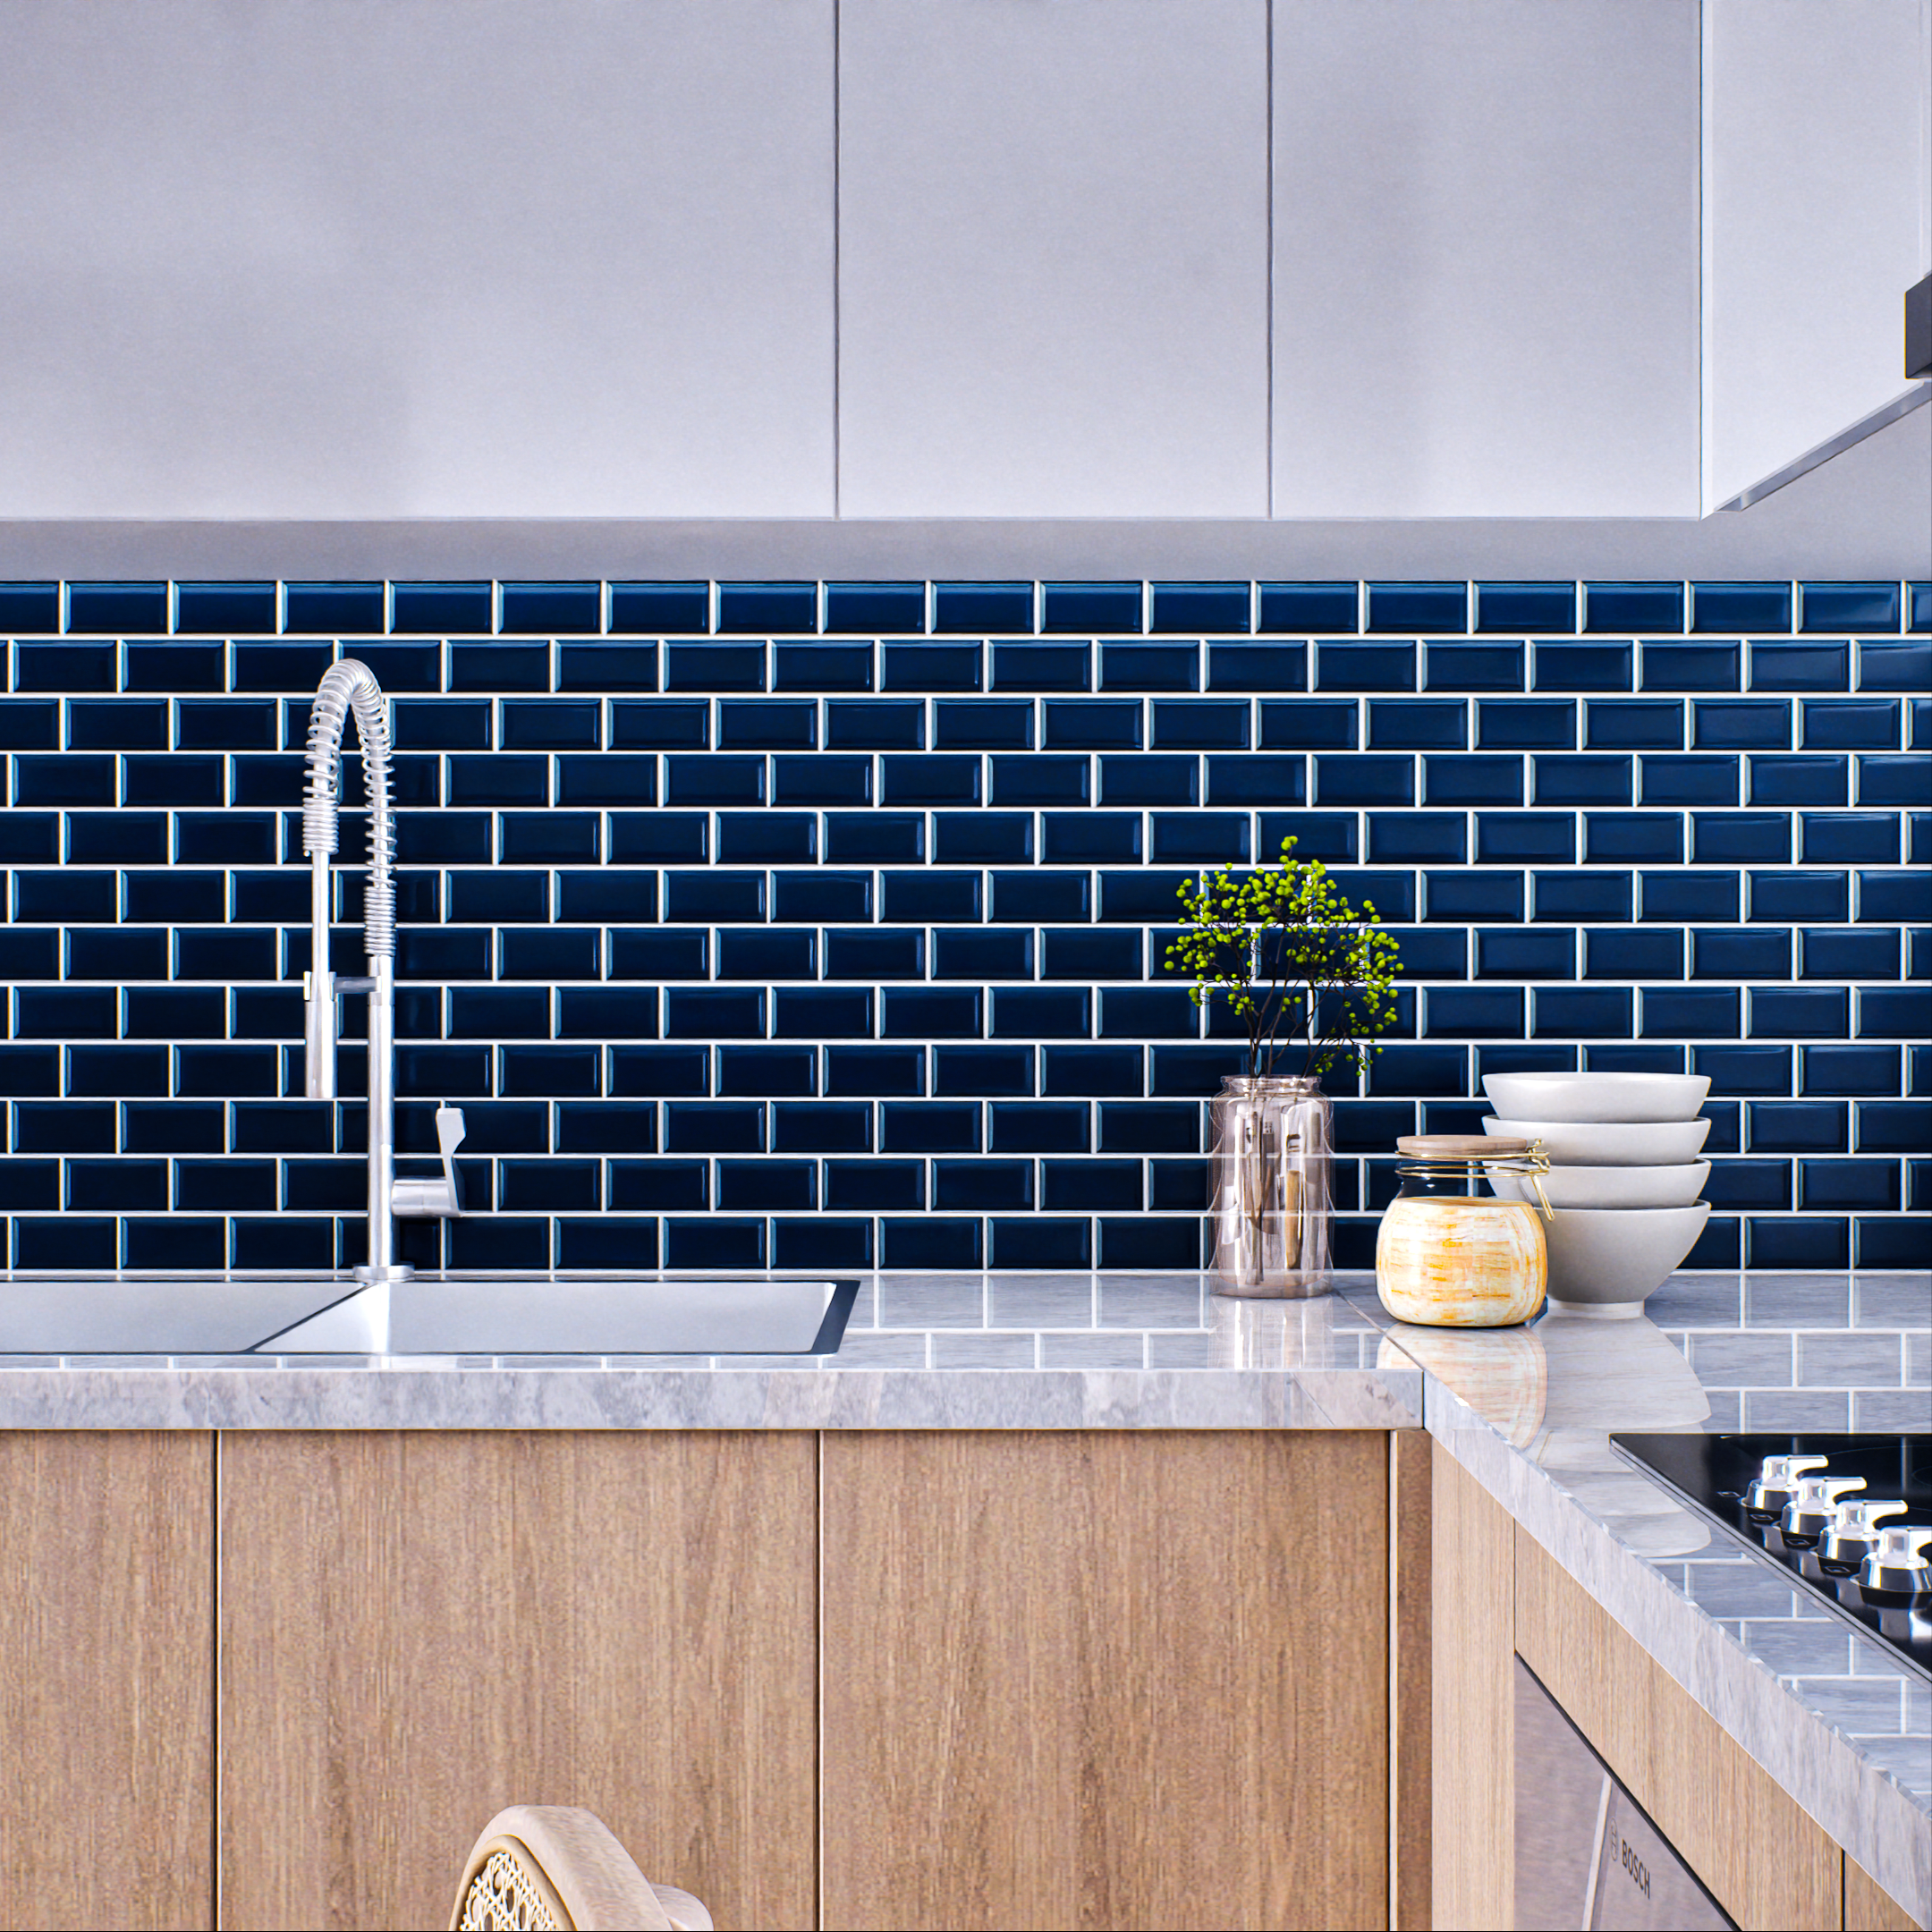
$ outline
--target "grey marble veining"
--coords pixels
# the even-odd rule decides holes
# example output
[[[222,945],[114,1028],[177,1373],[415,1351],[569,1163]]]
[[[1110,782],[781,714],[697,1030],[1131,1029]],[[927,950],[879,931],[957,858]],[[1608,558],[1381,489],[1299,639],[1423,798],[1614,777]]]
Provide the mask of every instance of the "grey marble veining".
[[[1421,1374],[1405,1356],[1378,1360],[1376,1327],[1340,1296],[1295,1303],[1226,1301],[1194,1274],[923,1275],[866,1275],[836,1354],[727,1357],[181,1355],[0,1356],[0,1428],[1392,1428],[1419,1425]],[[282,1323],[292,1292],[287,1277],[127,1275],[115,1285],[157,1304],[142,1332],[166,1333],[168,1299],[217,1301],[228,1328],[250,1292]],[[26,1283],[0,1277],[0,1297]]]
[[[1389,1319],[1365,1280],[1346,1284],[1345,1298],[1384,1332],[1383,1350],[1408,1354],[1425,1369],[1425,1425],[1513,1515],[1787,1792],[1920,1922],[1932,1922],[1932,1693],[1886,1645],[1836,1616],[1767,1555],[1714,1528],[1610,1449],[1611,1431],[1821,1428],[1932,1429],[1932,1394],[1913,1374],[1932,1326],[1932,1276],[1682,1275],[1650,1299],[1645,1318],[1607,1321],[1552,1313],[1526,1329],[1483,1332],[1412,1328]]]

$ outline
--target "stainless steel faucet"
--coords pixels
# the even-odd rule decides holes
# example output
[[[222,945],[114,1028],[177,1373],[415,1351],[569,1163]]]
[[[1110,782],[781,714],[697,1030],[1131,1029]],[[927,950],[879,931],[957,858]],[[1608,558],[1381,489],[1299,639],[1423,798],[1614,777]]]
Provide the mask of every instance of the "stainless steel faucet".
[[[369,994],[368,1066],[369,1242],[367,1262],[354,1271],[364,1283],[385,1284],[409,1279],[414,1269],[394,1259],[394,1223],[396,1216],[452,1218],[463,1211],[453,1157],[466,1131],[460,1109],[439,1106],[436,1119],[443,1173],[436,1180],[397,1180],[394,1172],[394,839],[391,771],[392,747],[385,700],[375,675],[360,661],[345,658],[331,666],[320,681],[309,717],[302,846],[311,866],[311,961],[305,977],[305,1095],[311,1099],[336,1097],[337,995],[358,990]],[[332,857],[338,850],[342,741],[345,724],[352,714],[362,751],[369,807],[369,872],[364,907],[365,947],[370,976],[337,976],[329,970]]]

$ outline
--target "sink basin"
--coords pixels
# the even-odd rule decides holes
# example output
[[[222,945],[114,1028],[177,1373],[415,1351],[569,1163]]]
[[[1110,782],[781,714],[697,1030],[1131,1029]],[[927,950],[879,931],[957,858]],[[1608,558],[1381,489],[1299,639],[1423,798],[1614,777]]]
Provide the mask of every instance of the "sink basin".
[[[857,1292],[857,1282],[765,1279],[595,1280],[536,1278],[419,1279],[389,1287],[359,1289],[258,1342],[255,1352],[273,1355],[381,1352],[394,1355],[620,1355],[828,1354],[836,1351]]]
[[[309,1276],[13,1276],[0,1284],[0,1355],[112,1356],[347,1353],[436,1355],[828,1354],[836,1351],[856,1296],[857,1281],[506,1277],[420,1278],[386,1289],[361,1289],[341,1278]]]

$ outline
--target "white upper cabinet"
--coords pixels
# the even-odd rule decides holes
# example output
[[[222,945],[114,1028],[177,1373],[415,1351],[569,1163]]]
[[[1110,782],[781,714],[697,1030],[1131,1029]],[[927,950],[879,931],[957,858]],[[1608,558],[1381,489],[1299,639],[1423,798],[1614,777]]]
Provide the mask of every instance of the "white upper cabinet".
[[[18,518],[820,517],[834,513],[834,14],[832,0],[23,0],[0,12],[0,516]]]
[[[1705,509],[1716,509],[1914,388],[1903,377],[1902,294],[1932,267],[1932,6],[1920,0],[1707,0],[1705,14],[1706,189],[1703,244],[1706,316]]]
[[[846,517],[1264,517],[1267,513],[1267,16],[1265,0],[843,0],[840,30],[840,513]]]
[[[1274,514],[1292,518],[1692,517],[1699,513],[1699,7],[1696,0],[1276,0],[1275,17]]]

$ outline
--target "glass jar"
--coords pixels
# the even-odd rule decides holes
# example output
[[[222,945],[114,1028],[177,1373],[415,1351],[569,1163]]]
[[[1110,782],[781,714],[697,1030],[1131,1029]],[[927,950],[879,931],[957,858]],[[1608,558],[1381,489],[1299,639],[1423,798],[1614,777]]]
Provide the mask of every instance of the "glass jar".
[[[1538,1143],[1487,1136],[1424,1135],[1398,1140],[1400,1192],[1383,1215],[1377,1243],[1377,1286],[1383,1306],[1398,1320],[1427,1326],[1501,1327],[1522,1323],[1538,1312],[1545,1300],[1548,1260],[1540,1213],[1553,1219],[1540,1180],[1550,1165]],[[1483,1177],[1494,1170],[1530,1176],[1540,1207],[1479,1193]]]
[[[1214,1255],[1212,1274],[1216,1293],[1242,1297],[1301,1298],[1326,1293],[1332,1285],[1333,1159],[1332,1103],[1313,1077],[1229,1076],[1212,1104]]]

